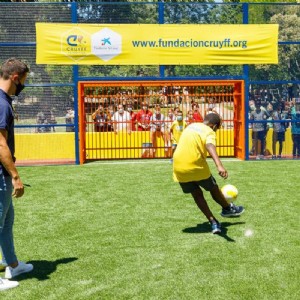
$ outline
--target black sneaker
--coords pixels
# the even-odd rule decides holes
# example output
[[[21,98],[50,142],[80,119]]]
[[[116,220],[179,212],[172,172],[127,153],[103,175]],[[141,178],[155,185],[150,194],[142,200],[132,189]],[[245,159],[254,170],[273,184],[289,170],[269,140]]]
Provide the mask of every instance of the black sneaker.
[[[241,215],[244,211],[244,207],[242,206],[237,206],[232,203],[230,203],[230,205],[227,209],[223,208],[221,214],[222,217],[236,217]]]

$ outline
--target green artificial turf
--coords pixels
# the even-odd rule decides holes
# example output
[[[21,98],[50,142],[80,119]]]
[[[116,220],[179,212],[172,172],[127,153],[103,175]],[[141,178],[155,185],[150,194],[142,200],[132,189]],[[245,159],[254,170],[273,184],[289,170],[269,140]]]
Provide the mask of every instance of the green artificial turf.
[[[168,160],[150,160],[145,161],[125,161],[92,163],[81,166],[51,166],[19,168],[23,182],[30,184],[23,198],[14,200],[16,217],[14,230],[16,251],[19,259],[33,263],[35,268],[33,272],[16,278],[20,283],[20,287],[0,293],[0,299],[28,300],[55,299],[220,299],[232,300],[249,299],[300,299],[299,282],[299,260],[300,256],[299,239],[299,177],[300,161],[261,161],[247,162],[235,160],[222,160],[229,173],[229,178],[225,181],[218,176],[212,160],[210,164],[212,171],[220,186],[226,183],[234,184],[240,190],[236,203],[245,206],[246,212],[239,218],[223,218],[219,216],[220,208],[205,191],[205,195],[211,208],[223,225],[224,233],[220,235],[213,235],[209,225],[194,203],[190,195],[184,195],[178,184],[172,181],[172,166]],[[253,235],[246,236],[250,229]]]

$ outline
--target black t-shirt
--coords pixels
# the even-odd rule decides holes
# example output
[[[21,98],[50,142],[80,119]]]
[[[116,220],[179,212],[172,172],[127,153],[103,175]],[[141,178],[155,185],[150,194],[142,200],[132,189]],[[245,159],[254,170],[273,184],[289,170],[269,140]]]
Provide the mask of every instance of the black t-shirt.
[[[2,90],[0,88],[0,129],[4,129],[8,132],[7,139],[7,143],[13,158],[14,159],[15,146],[14,135],[14,114],[12,106],[12,98]],[[8,173],[2,165],[0,162],[0,175],[3,174],[6,176],[10,175]]]

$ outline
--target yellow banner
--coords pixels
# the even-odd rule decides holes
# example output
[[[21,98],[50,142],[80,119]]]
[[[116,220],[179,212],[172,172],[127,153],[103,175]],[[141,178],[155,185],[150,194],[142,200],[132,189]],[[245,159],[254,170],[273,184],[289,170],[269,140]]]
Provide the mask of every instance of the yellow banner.
[[[161,25],[155,24],[76,24],[55,23],[36,23],[37,48],[36,59],[37,64],[86,65],[214,65],[243,64],[278,64],[278,24],[248,25],[195,25],[179,24],[173,25],[165,24]]]

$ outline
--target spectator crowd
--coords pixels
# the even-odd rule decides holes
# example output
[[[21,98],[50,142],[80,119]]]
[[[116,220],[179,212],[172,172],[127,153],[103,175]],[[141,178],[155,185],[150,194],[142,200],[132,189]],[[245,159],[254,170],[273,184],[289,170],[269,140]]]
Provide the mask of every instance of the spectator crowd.
[[[172,106],[166,107],[160,104],[154,104],[151,108],[147,102],[141,102],[140,109],[134,110],[133,104],[124,105],[121,103],[115,106],[99,104],[95,111],[91,115],[94,132],[114,132],[115,134],[124,133],[130,134],[135,131],[140,132],[144,131],[149,132],[150,140],[152,147],[152,154],[154,158],[157,147],[157,142],[160,137],[164,141],[165,157],[171,157],[175,150],[182,131],[190,124],[196,122],[203,122],[205,115],[212,113],[220,113],[220,109],[214,99],[209,99],[204,109],[201,105],[196,102],[191,102],[191,109],[185,109],[185,113],[181,110],[179,106],[171,107]]]
[[[274,159],[282,158],[283,145],[286,139],[286,134],[287,128],[291,128],[291,136],[293,144],[292,152],[293,158],[300,158],[300,98],[292,98],[289,102],[282,99],[275,101],[265,101],[259,97],[254,100],[249,100],[249,118],[250,122],[249,127],[252,128],[252,147],[249,154],[256,157],[256,159],[262,159],[270,157]],[[272,130],[272,144],[267,146],[267,137],[271,128]]]

